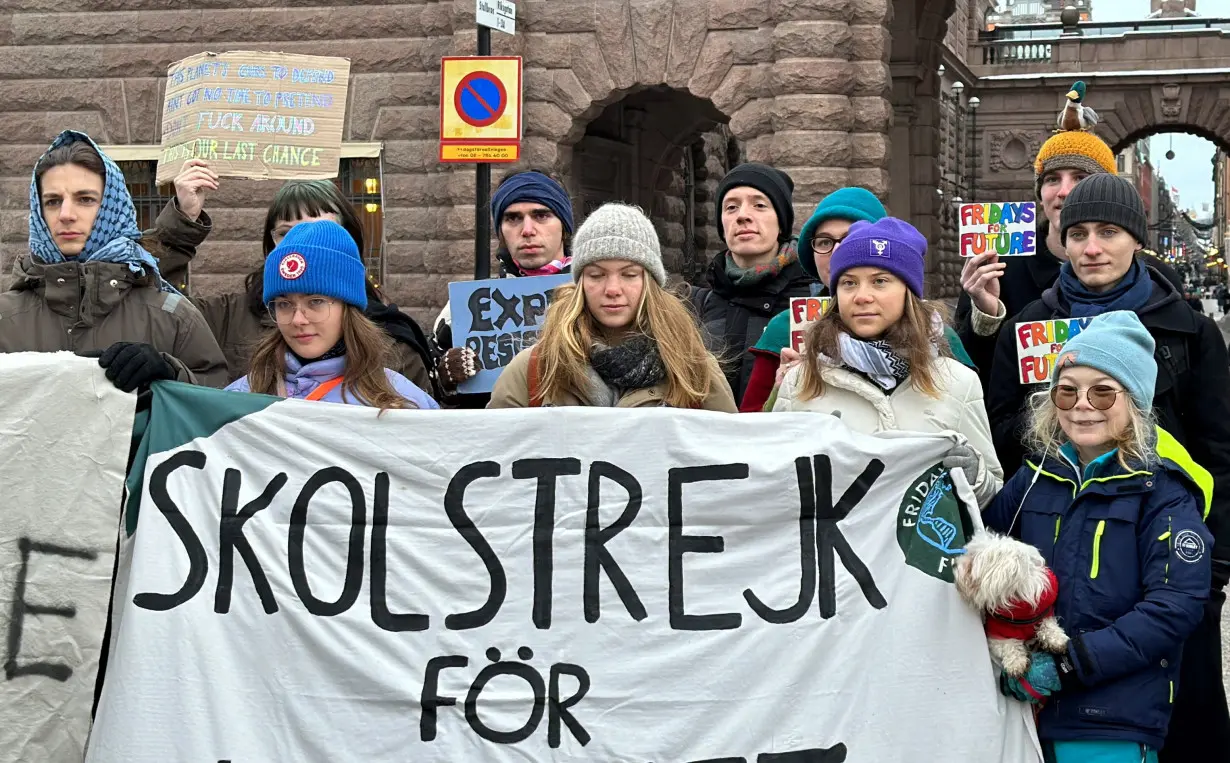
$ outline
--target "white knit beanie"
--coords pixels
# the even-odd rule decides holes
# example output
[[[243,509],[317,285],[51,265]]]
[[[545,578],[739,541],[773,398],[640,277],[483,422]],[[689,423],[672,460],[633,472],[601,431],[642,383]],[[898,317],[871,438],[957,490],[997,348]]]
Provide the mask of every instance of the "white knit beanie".
[[[666,275],[657,234],[651,222],[638,207],[617,203],[607,203],[592,212],[576,232],[572,244],[571,272],[574,281],[579,281],[585,266],[601,260],[626,260],[640,265],[662,286],[666,286]]]

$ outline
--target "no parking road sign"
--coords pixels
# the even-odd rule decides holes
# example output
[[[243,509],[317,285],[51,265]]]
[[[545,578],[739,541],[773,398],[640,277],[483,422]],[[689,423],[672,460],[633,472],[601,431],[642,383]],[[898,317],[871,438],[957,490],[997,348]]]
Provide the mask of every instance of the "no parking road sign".
[[[441,65],[440,144],[440,162],[514,162],[519,159],[522,125],[522,61],[520,57],[444,57]]]

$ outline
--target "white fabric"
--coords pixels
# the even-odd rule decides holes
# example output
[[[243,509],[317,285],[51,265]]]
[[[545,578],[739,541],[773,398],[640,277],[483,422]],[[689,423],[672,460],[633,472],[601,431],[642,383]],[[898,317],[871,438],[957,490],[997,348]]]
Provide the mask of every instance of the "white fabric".
[[[955,437],[865,437],[820,416],[741,417],[701,411],[592,409],[384,412],[286,399],[149,460],[124,612],[88,758],[89,763],[164,763],[168,761],[423,761],[672,763],[837,748],[847,753],[773,758],[782,761],[1039,763],[1029,709],[998,694],[980,620],[941,576],[956,556],[946,555],[934,571],[909,562],[900,537],[912,537],[933,470]],[[496,657],[549,683],[553,665],[579,665],[589,676],[588,692],[567,710],[590,739],[584,746],[553,704],[524,741],[503,744],[481,738],[464,717],[467,695]],[[821,548],[843,538],[885,600],[875,608],[841,558],[802,589],[810,600],[790,623],[768,624],[744,598],[749,589],[770,608],[786,610],[800,598],[800,549],[811,555],[817,543],[801,538],[798,458],[807,475],[808,502],[820,493]],[[338,483],[314,493],[305,519],[303,562],[312,597],[339,600],[348,559],[362,571],[350,606],[328,616],[309,614],[294,581],[293,506],[311,475],[330,466],[342,467],[358,481],[365,522],[351,537],[352,500]],[[226,614],[217,613],[219,507],[243,511],[282,472],[288,481],[242,528],[269,582],[278,611],[266,615],[239,552]],[[177,468],[158,483],[200,540],[209,565],[196,595],[160,612],[135,605],[142,594],[177,592],[190,578],[185,546],[151,497],[152,474],[189,450],[204,454],[206,462]],[[593,504],[592,526],[611,528],[629,506],[629,491],[600,470],[625,476],[640,509],[605,546],[645,608],[637,621],[604,570],[595,579],[600,605],[587,622],[583,601],[587,510]],[[379,473],[388,474],[387,601],[391,613],[427,615],[428,629],[388,632],[372,622],[373,555],[380,557],[372,529]],[[477,719],[495,729],[512,732],[532,717],[535,697],[525,679],[503,674],[475,695]],[[487,569],[454,525],[459,510],[471,519],[500,562],[508,591],[488,622],[450,630],[448,617],[482,608],[493,586]],[[422,737],[428,661],[450,655],[466,661],[439,673],[438,693],[457,702],[438,707],[434,739]],[[571,475],[557,479],[554,502],[544,499],[525,459],[577,459]],[[535,620],[535,551],[553,550],[553,573],[539,576],[550,601],[550,623]],[[681,615],[738,615],[736,628],[681,630]],[[683,597],[671,627],[672,548],[685,550],[675,578]],[[884,470],[862,495],[855,478],[878,463]],[[558,681],[561,703],[575,694],[579,682],[565,673]],[[834,616],[822,618],[818,591],[833,591]],[[228,469],[239,486],[228,502],[222,492]],[[697,536],[722,536],[721,544],[697,549]],[[670,486],[672,474],[708,479]],[[672,493],[680,505],[673,523],[667,515]],[[972,503],[965,481],[956,479],[956,491]],[[676,471],[714,466],[719,475]],[[554,715],[559,747],[549,742]]]
[[[4,763],[80,763],[87,735],[109,598],[125,468],[137,396],[122,393],[106,380],[97,361],[66,353],[0,353],[0,485],[0,654],[0,760]]]
[[[865,378],[844,368],[822,365],[821,370],[826,389],[821,397],[807,400],[798,399],[802,367],[792,368],[784,377],[772,411],[800,411],[824,413],[839,417],[843,423],[856,431],[870,434],[892,431],[928,433],[954,431],[964,436],[981,457],[982,464],[977,475],[969,475],[980,505],[985,506],[1002,488],[1004,475],[994,449],[980,381],[976,373],[952,358],[936,358],[941,395],[938,399],[925,395],[908,382],[900,385],[892,393],[885,393]]]

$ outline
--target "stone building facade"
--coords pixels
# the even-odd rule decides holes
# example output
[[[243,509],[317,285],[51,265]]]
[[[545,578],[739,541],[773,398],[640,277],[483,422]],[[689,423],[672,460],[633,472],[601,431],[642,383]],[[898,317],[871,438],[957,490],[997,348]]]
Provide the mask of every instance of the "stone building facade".
[[[938,243],[941,212],[937,156],[942,136],[938,74],[946,37],[960,45],[974,22],[964,0],[518,0],[517,36],[493,34],[493,54],[524,57],[524,165],[548,168],[563,177],[581,211],[615,197],[642,205],[656,221],[671,270],[693,277],[720,246],[713,218],[715,182],[731,164],[745,159],[772,163],[795,178],[796,216],[801,223],[821,196],[842,185],[864,185],[887,201],[893,213],[912,220]],[[203,50],[265,49],[348,57],[353,66],[344,137],[349,147],[344,189],[371,216],[372,269],[394,300],[422,319],[444,302],[447,283],[473,272],[474,168],[437,163],[439,58],[473,53],[476,43],[472,0],[367,0],[359,6],[328,0],[203,0],[188,10],[166,10],[166,0],[84,0],[69,11],[57,0],[0,0],[0,273],[25,249],[28,181],[33,163],[55,132],[70,127],[87,131],[125,160],[151,209],[160,195],[147,180],[168,64]],[[216,228],[193,267],[193,289],[204,294],[234,288],[259,260],[261,222],[276,183],[226,179],[208,203]],[[928,286],[937,296],[951,296],[957,286],[952,264],[935,255],[928,266]],[[961,19],[953,36],[947,24],[955,9]]]

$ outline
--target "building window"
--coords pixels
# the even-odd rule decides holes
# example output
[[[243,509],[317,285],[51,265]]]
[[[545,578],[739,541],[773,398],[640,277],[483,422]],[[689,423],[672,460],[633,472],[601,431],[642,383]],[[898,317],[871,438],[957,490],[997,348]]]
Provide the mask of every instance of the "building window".
[[[362,254],[368,274],[378,285],[382,281],[383,215],[381,162],[379,158],[342,158],[338,176],[334,181],[345,199],[351,203],[361,223],[364,236],[365,250]],[[152,229],[162,209],[174,196],[173,184],[167,183],[160,187],[155,183],[157,164],[156,160],[118,161],[136,209],[138,226],[143,230]],[[270,200],[281,184],[276,182],[268,182]]]
[[[122,161],[117,163],[124,175],[126,184],[136,209],[138,227],[143,231],[152,229],[159,214],[168,201],[174,197],[174,189],[170,183],[160,188],[155,182],[157,166],[157,161]]]
[[[365,247],[363,258],[369,276],[379,285],[382,281],[383,207],[382,198],[383,187],[380,158],[342,158],[337,182],[343,195],[352,205],[362,225]]]

